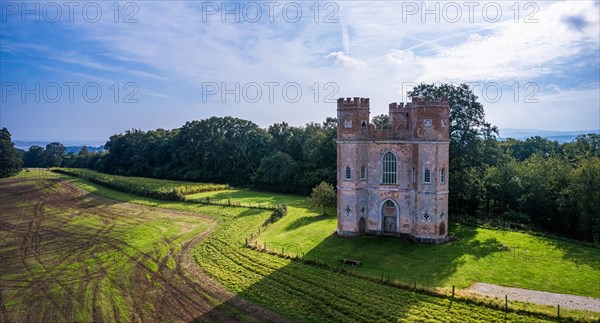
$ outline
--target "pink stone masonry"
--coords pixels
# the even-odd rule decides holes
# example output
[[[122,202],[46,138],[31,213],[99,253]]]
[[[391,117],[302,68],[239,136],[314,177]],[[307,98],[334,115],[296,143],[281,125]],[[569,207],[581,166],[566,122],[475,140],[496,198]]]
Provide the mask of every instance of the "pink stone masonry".
[[[355,236],[363,234],[407,237],[419,242],[430,243],[442,243],[447,240],[448,232],[449,128],[449,106],[444,98],[438,101],[416,97],[409,103],[390,103],[389,108],[389,129],[376,129],[369,121],[370,107],[368,98],[338,98],[337,111],[338,126],[337,133],[337,212],[338,224],[337,233],[341,236]]]

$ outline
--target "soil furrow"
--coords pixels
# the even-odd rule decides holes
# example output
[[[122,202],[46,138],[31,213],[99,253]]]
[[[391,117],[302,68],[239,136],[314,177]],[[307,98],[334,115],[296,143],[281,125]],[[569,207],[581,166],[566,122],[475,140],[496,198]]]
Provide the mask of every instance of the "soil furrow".
[[[94,321],[123,320],[146,321],[188,321],[196,319],[231,322],[240,320],[239,315],[259,321],[286,321],[276,314],[235,296],[204,273],[192,260],[190,254],[193,247],[212,233],[218,222],[212,218],[197,214],[161,209],[114,201],[88,193],[62,179],[18,179],[0,182],[5,200],[0,207],[0,245],[3,263],[0,279],[2,290],[0,294],[1,316],[3,321],[73,321],[85,316]],[[125,239],[121,233],[159,218],[185,218],[207,226],[200,234],[184,239],[186,231],[177,232],[169,236],[157,237],[154,247],[144,249]],[[7,294],[16,298],[10,308],[5,307]],[[171,258],[175,267],[168,265]],[[12,254],[5,250],[16,250]]]

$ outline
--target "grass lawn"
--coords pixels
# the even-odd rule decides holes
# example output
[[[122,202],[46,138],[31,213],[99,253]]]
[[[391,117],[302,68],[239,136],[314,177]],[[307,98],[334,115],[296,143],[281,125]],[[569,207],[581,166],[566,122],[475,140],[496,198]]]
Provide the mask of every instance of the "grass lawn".
[[[210,197],[213,201],[230,199],[245,204],[269,203],[273,204],[288,203],[289,215],[270,226],[257,240],[280,253],[283,247],[286,253],[326,262],[334,266],[341,266],[340,259],[347,258],[362,260],[363,266],[352,269],[359,273],[378,278],[382,276],[409,284],[414,283],[431,287],[450,287],[465,288],[475,282],[484,282],[508,286],[596,297],[600,297],[600,250],[573,242],[549,238],[526,233],[477,228],[451,223],[450,231],[459,240],[439,246],[416,244],[410,241],[378,237],[341,238],[332,235],[336,228],[335,209],[327,209],[328,216],[321,215],[322,211],[310,208],[306,197],[257,191],[246,189],[238,189],[216,192],[206,192],[190,195],[190,199]]]
[[[188,195],[188,199],[204,199],[209,196],[212,202],[230,200],[234,203],[256,205],[288,204],[288,215],[270,226],[259,238],[260,242],[279,252],[284,248],[285,252],[325,262],[335,266],[342,266],[339,259],[350,258],[362,261],[363,266],[353,269],[359,273],[374,277],[388,276],[393,280],[410,284],[416,281],[418,285],[432,287],[450,287],[465,288],[474,282],[484,282],[508,286],[596,297],[600,297],[600,250],[565,240],[559,240],[525,233],[477,228],[451,223],[450,231],[458,240],[448,244],[437,246],[416,244],[412,242],[390,238],[374,237],[342,238],[332,235],[336,227],[335,209],[327,209],[328,216],[321,215],[322,211],[310,208],[306,197],[244,189],[222,190]],[[127,194],[129,200],[157,206],[211,214],[230,216],[235,212],[229,208],[191,203],[185,203],[151,200]],[[87,189],[93,191],[99,190],[113,198],[117,197],[114,191],[87,184],[80,180],[80,185],[88,185]]]
[[[194,199],[203,200],[209,197],[211,201],[226,201],[229,199],[233,202],[238,202],[247,205],[256,205],[260,204],[263,205],[268,204],[273,205],[282,204],[286,204],[290,207],[305,208],[309,207],[307,198],[296,195],[272,193],[248,189],[230,189],[228,190],[204,192],[188,195],[186,197],[187,199],[196,200]]]
[[[216,192],[206,192],[194,194],[186,197],[190,199],[204,199],[208,197],[213,201],[225,201],[229,199],[233,202],[239,202],[243,205],[286,204],[288,207],[288,215],[274,224],[277,229],[269,229],[265,235],[261,236],[261,242],[266,242],[270,245],[277,245],[278,248],[285,247],[299,255],[303,252],[307,252],[320,243],[335,230],[336,225],[335,208],[331,208],[327,209],[327,216],[318,216],[318,214],[322,214],[322,210],[311,208],[307,197],[295,195],[266,192],[248,189],[236,189]],[[299,228],[304,228],[301,230],[295,230]]]
[[[291,212],[278,222],[274,223],[259,237],[259,241],[280,250],[283,245],[291,253],[305,254],[305,258],[319,260],[334,266],[345,266],[359,273],[378,278],[382,276],[409,284],[415,281],[420,285],[432,287],[450,287],[465,288],[474,282],[484,282],[508,286],[596,297],[600,297],[600,250],[573,242],[543,237],[526,233],[477,228],[451,223],[450,232],[459,240],[442,245],[424,245],[392,238],[371,236],[352,238],[341,238],[331,234],[336,228],[336,215],[324,216],[305,210],[305,212]],[[341,258],[349,258],[362,261],[363,266],[354,268],[340,263]]]
[[[296,320],[320,322],[329,320],[336,321],[394,321],[399,320],[432,322],[462,320],[477,322],[506,321],[547,321],[553,318],[534,314],[509,312],[505,314],[500,308],[486,306],[416,293],[341,274],[249,249],[243,246],[244,238],[258,229],[271,214],[268,210],[238,208],[192,203],[161,201],[118,192],[78,179],[71,179],[72,183],[91,192],[118,200],[172,209],[190,211],[210,215],[219,221],[213,235],[195,247],[193,251],[196,262],[219,282],[242,297],[248,299]],[[303,197],[296,197],[289,202],[284,195],[266,193],[258,197],[252,197],[254,191],[242,190],[237,197],[254,199],[253,202],[278,203],[286,200],[291,207],[288,215],[268,228],[260,238],[282,244],[295,244],[305,252],[309,258],[315,256],[325,261],[339,259],[347,253],[366,262],[361,270],[372,271],[375,265],[366,259],[370,252],[382,267],[403,265],[413,272],[424,271],[429,262],[419,263],[417,259],[406,258],[399,263],[382,261],[377,254],[378,250],[397,250],[402,246],[411,251],[440,250],[444,247],[461,253],[456,255],[446,254],[455,266],[455,270],[448,270],[436,275],[453,277],[466,263],[480,259],[505,247],[479,234],[477,230],[464,227],[454,227],[454,232],[465,237],[453,244],[442,246],[422,246],[398,240],[369,237],[354,239],[340,239],[330,236],[335,227],[335,217],[332,209],[329,216],[320,216],[318,212],[298,203],[307,203]],[[503,235],[513,235],[500,231],[488,230],[491,238],[501,241]],[[587,313],[574,313],[575,317],[598,317]],[[580,249],[579,245],[567,244],[573,248],[573,252]],[[483,246],[478,246],[475,241],[483,240]],[[526,261],[518,261],[514,265],[523,265]],[[501,270],[496,270],[495,274],[502,275]],[[436,268],[430,271],[435,277]],[[471,244],[476,251],[469,251]],[[546,312],[552,315],[552,307]],[[553,249],[544,245],[544,250]],[[464,242],[463,249],[454,246],[460,246]],[[590,271],[583,270],[586,276]],[[540,307],[533,306],[537,312]],[[590,256],[582,253],[581,257]]]

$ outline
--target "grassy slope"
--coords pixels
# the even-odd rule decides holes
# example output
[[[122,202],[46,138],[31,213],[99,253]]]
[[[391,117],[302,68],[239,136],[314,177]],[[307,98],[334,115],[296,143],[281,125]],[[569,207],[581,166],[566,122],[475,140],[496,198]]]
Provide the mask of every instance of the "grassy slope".
[[[197,216],[168,214],[154,210],[128,206],[120,203],[101,205],[90,195],[77,196],[70,205],[56,199],[73,194],[62,186],[48,180],[58,177],[51,172],[33,171],[19,176],[27,181],[9,184],[0,182],[5,189],[0,190],[0,199],[8,203],[3,205],[2,220],[17,227],[15,231],[1,230],[0,236],[3,265],[0,278],[5,284],[2,291],[4,304],[17,321],[25,319],[25,313],[31,313],[30,306],[35,306],[41,317],[47,320],[69,320],[90,321],[100,319],[108,321],[133,321],[129,311],[140,298],[135,282],[138,274],[145,271],[147,280],[152,282],[158,291],[162,287],[153,278],[161,262],[173,267],[174,261],[169,251],[177,250],[179,244],[196,236],[208,227],[205,221]],[[22,228],[26,228],[32,214],[37,214],[41,224],[39,246],[23,247],[20,234]],[[46,194],[44,199],[37,199],[33,190],[15,198],[11,190],[22,190],[30,185]],[[141,310],[151,312],[154,305],[150,297]],[[24,281],[20,286],[11,286],[10,281]],[[147,269],[140,269],[133,260]],[[150,294],[156,291],[147,290]]]
[[[393,280],[410,283],[416,280],[418,284],[433,287],[452,287],[465,288],[474,282],[485,282],[508,286],[588,296],[600,297],[600,252],[596,249],[571,242],[517,232],[479,228],[453,224],[449,230],[459,239],[452,243],[439,246],[422,245],[390,238],[368,237],[345,239],[332,236],[336,226],[335,210],[329,210],[329,216],[319,215],[320,211],[309,208],[306,198],[297,196],[244,190],[218,191],[193,195],[204,198],[209,195],[213,200],[226,199],[248,203],[286,203],[290,204],[288,216],[270,226],[258,239],[278,252],[283,246],[288,253],[302,255],[338,266],[341,258],[351,258],[363,261],[363,266],[354,270],[360,273],[375,277],[388,276]]]
[[[488,321],[502,320],[503,316],[499,311],[461,302],[451,303],[444,299],[409,292],[334,273],[243,248],[241,243],[244,237],[257,229],[270,214],[265,211],[160,201],[124,194],[78,180],[74,180],[77,185],[103,196],[141,204],[198,212],[215,216],[223,221],[213,237],[198,246],[195,256],[199,264],[226,286],[245,297],[293,317],[316,320],[329,319],[344,319],[344,313],[371,311],[375,313],[386,312],[381,318],[418,319],[422,321],[468,317],[473,320]],[[324,245],[335,225],[333,216],[327,217],[317,216],[315,212],[304,208],[299,204],[297,209],[303,209],[302,213],[295,212],[292,206],[290,215],[274,225],[267,232],[266,237],[295,237],[295,241],[304,236],[316,236],[314,241],[302,240],[305,246]],[[351,241],[344,246],[354,248],[360,239],[339,239],[342,243]],[[520,321],[533,319],[509,313],[508,319]],[[382,244],[406,242],[389,239],[371,239]],[[356,318],[368,319],[365,313],[356,313]],[[252,191],[245,191],[241,196],[252,197]],[[352,305],[352,301],[361,303]],[[259,197],[256,201],[264,202]]]
[[[286,204],[288,207],[288,212],[291,216],[285,218],[276,224],[279,228],[283,222],[287,226],[282,230],[269,230],[267,235],[260,241],[281,246],[289,246],[300,253],[304,251],[306,252],[323,241],[325,237],[329,235],[334,231],[336,226],[335,209],[330,207],[327,211],[329,216],[316,216],[317,212],[322,213],[322,210],[317,210],[310,207],[307,198],[298,195],[282,194],[245,189],[236,189],[217,192],[206,192],[195,194],[188,196],[190,199],[210,197],[211,201],[224,201],[230,198],[232,202],[239,202],[243,204],[257,205],[260,204]],[[301,227],[305,228],[302,230],[292,230]]]
[[[225,184],[187,182],[159,179],[139,177],[114,175],[102,173],[88,169],[68,168],[53,168],[53,170],[100,183],[107,187],[111,187],[124,192],[130,192],[146,196],[159,197],[152,194],[162,194],[169,193],[175,190],[181,194],[186,195],[207,191],[221,191],[230,187]]]
[[[524,233],[471,227],[455,224],[449,229],[459,240],[440,246],[422,245],[396,239],[375,237],[341,238],[331,235],[336,223],[332,218],[325,219],[321,216],[315,214],[311,217],[290,213],[287,217],[271,226],[259,239],[272,245],[298,245],[309,259],[315,259],[337,265],[342,258],[351,258],[363,261],[363,266],[355,269],[357,272],[375,277],[390,275],[392,280],[404,282],[412,282],[416,280],[418,284],[434,287],[455,285],[459,288],[464,288],[475,282],[485,282],[508,286],[596,297],[600,297],[600,252],[596,249],[571,242],[542,237]]]

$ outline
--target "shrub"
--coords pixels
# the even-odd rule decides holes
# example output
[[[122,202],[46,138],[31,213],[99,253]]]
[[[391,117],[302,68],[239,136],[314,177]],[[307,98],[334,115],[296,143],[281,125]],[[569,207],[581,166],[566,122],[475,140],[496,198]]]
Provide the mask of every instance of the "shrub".
[[[287,206],[286,204],[279,204],[273,211],[270,217],[270,222],[272,223],[277,221],[286,215],[287,215],[288,211]]]

